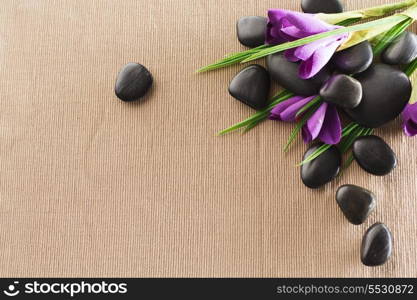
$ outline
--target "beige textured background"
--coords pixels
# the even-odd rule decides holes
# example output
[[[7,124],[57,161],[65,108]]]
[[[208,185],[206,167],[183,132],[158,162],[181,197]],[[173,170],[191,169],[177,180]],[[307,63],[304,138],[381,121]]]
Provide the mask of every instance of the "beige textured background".
[[[417,276],[417,257],[416,141],[403,136],[397,122],[378,132],[392,145],[399,157],[399,167],[389,176],[380,178],[365,174],[354,164],[339,180],[318,191],[312,191],[301,185],[297,163],[306,147],[300,142],[285,156],[280,150],[292,128],[289,124],[267,122],[246,135],[234,134],[220,138],[213,133],[251,114],[252,110],[231,98],[227,92],[228,82],[241,66],[196,76],[194,70],[219,58],[226,53],[242,49],[235,37],[235,22],[240,15],[263,15],[268,8],[299,9],[299,1],[291,0],[215,0],[88,0],[49,1],[45,0],[1,0],[0,10],[0,276],[257,276],[366,276]],[[343,217],[334,200],[335,189],[342,183],[354,183],[371,189],[378,195],[378,208],[363,226],[351,226]],[[155,86],[144,103],[128,104],[117,100],[113,91],[116,76],[121,66],[130,61],[142,62],[154,73]],[[386,265],[376,268],[363,267],[359,258],[360,241],[366,228],[376,221],[383,221],[391,228],[395,240],[393,257]],[[390,1],[345,1],[349,10]]]

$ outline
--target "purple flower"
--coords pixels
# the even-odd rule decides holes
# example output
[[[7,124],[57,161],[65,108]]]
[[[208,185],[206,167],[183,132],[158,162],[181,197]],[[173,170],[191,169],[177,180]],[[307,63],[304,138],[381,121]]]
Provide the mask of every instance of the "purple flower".
[[[309,119],[302,129],[302,136],[305,143],[308,143],[318,138],[323,142],[327,144],[338,144],[341,139],[341,135],[342,131],[340,119],[337,111],[335,107],[331,104],[323,102],[317,110],[313,114]]]
[[[403,121],[402,124],[403,130],[406,135],[410,137],[417,135],[417,103],[413,103],[415,104],[408,104],[402,113],[402,117]]]
[[[292,122],[296,121],[296,116],[297,112],[309,102],[317,96],[306,97],[296,96],[280,103],[273,108],[270,113],[269,118],[271,120],[276,120],[288,122]]]
[[[338,113],[335,107],[331,104],[323,102],[317,110],[312,115],[302,129],[302,136],[305,143],[309,143],[318,137],[323,142],[327,144],[336,144],[340,142],[342,129]],[[292,122],[296,121],[296,113],[311,101],[318,96],[302,97],[298,95],[276,105],[271,111],[269,117],[270,120],[275,120],[288,122]]]
[[[269,23],[268,21],[266,36],[266,43],[274,45],[296,40],[320,33],[334,30],[341,27],[339,26],[331,25],[317,18],[312,14],[301,13],[284,10],[274,9],[268,11]],[[287,59],[294,62],[301,61],[299,72],[299,76],[303,79],[307,79],[312,77],[318,73],[328,62],[339,46],[348,38],[349,34],[341,34],[332,36],[327,38],[321,39],[299,47],[286,50],[285,55]]]

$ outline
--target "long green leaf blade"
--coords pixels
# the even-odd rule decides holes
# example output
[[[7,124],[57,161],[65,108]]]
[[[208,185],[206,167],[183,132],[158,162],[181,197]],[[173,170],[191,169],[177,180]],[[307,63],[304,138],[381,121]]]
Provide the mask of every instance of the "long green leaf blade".
[[[310,162],[322,154],[333,146],[334,145],[327,144],[323,144],[314,152],[299,164],[296,166],[300,166],[309,162]]]
[[[417,59],[416,59],[413,61],[408,65],[407,66],[404,71],[407,75],[408,76],[410,77],[414,72],[417,68]]]
[[[347,27],[343,27],[335,30],[322,33],[310,36],[290,42],[285,43],[281,44],[261,50],[257,52],[249,57],[243,60],[242,63],[251,61],[279,52],[286,50],[304,45],[312,42],[332,36],[347,33],[363,30],[369,29],[374,27],[379,26],[390,24],[394,25],[403,21],[409,19],[409,17],[405,15],[394,15],[392,16],[360,24]]]
[[[324,144],[317,149],[317,150],[307,157],[307,158],[297,165],[298,166],[300,166],[313,160],[329,149],[333,145],[326,144]],[[359,125],[355,123],[349,123],[342,131],[342,138],[348,135],[358,127]]]
[[[224,135],[231,132],[235,131],[239,129],[247,126],[254,122],[258,121],[260,119],[265,119],[268,117],[270,110],[278,104],[288,99],[294,95],[290,92],[286,90],[284,90],[275,96],[271,99],[271,103],[268,106],[268,107],[263,110],[257,112],[250,117],[225,129],[219,132],[218,135]]]
[[[312,107],[318,103],[322,101],[320,96],[317,96],[308,103],[303,107],[296,113],[296,118],[297,118]]]
[[[319,105],[315,105],[306,113],[300,121],[298,121],[296,126],[292,131],[286,144],[283,151],[286,152],[287,152],[289,148],[292,144],[294,141],[296,137],[313,113],[317,110],[318,106]]]
[[[197,73],[201,73],[225,67],[239,63],[245,59],[249,57],[255,53],[260,51],[263,49],[270,47],[269,45],[261,45],[261,46],[244,51],[227,55],[225,58],[207,66],[203,67],[198,70],[197,69]]]
[[[379,39],[377,44],[374,45],[373,50],[374,56],[378,55],[391,43],[402,33],[415,21],[411,19],[406,19],[408,20],[403,21],[389,30],[381,37],[376,37]]]

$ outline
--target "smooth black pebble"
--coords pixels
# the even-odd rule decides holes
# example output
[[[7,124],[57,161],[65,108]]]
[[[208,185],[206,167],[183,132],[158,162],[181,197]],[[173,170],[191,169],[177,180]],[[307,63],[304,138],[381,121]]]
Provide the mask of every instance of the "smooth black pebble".
[[[267,104],[270,86],[270,77],[268,71],[263,67],[259,65],[250,65],[239,72],[232,80],[229,86],[229,92],[231,96],[242,102],[255,109],[260,109],[264,108]]]
[[[343,7],[341,2],[338,0],[302,0],[301,3],[301,7],[303,11],[303,12],[308,13],[339,13],[343,11]]]
[[[345,110],[349,117],[354,121],[365,127],[374,128],[381,126],[396,118],[403,110],[407,104],[410,98],[412,89],[410,80],[404,72],[385,64],[376,64],[369,67],[366,71],[354,76],[361,83],[363,96],[360,104],[355,108]]]
[[[378,266],[384,264],[390,257],[392,253],[392,236],[390,231],[386,225],[381,223],[374,223],[366,232],[363,238],[361,246],[361,260],[364,265],[369,266]]]
[[[299,77],[299,63],[296,63],[288,61],[283,54],[279,53],[277,54],[269,55],[267,58],[267,66],[272,78],[281,86],[286,89],[296,94],[296,95],[307,96],[318,94],[321,87],[329,77],[330,77],[331,73],[328,67],[324,67],[320,72],[313,77],[309,79],[305,80]]]
[[[340,208],[345,216],[349,221],[351,223],[355,225],[359,225],[363,223],[372,212],[376,205],[376,196],[370,191],[361,187],[353,185],[344,185],[339,187],[336,193],[336,200]]]
[[[301,178],[303,183],[308,187],[313,189],[318,188],[324,185],[329,182],[337,176],[340,170],[341,162],[341,155],[339,150],[335,146],[331,146],[329,149],[313,160],[301,166]],[[309,148],[304,155],[303,160],[307,159],[312,153],[320,147],[320,145],[316,145]]]
[[[151,74],[146,67],[140,64],[136,63],[127,63],[121,70],[118,75],[115,86],[115,93],[117,97],[123,101],[127,101],[128,102],[137,100],[145,95],[151,87],[153,82],[153,78]]]
[[[384,140],[377,136],[371,135],[369,136],[365,136],[359,137],[354,141],[352,149],[353,155],[355,159],[362,168],[366,171],[372,174],[376,175],[381,176],[385,175],[389,173],[396,167],[397,163],[397,158],[395,154],[388,144]]]
[[[254,16],[246,16],[248,17],[243,17],[238,20],[237,25],[237,36],[240,43],[245,46],[250,47],[257,47],[265,43],[265,38],[266,28],[268,20],[266,17]]]
[[[361,43],[349,48],[335,53],[331,60],[331,62],[337,70],[343,73],[350,74],[354,74],[359,73],[364,71],[372,64],[373,58],[373,53],[371,44],[367,41]]]
[[[361,83],[352,77],[347,75],[341,74],[336,74],[331,77],[323,86],[320,91],[320,95],[324,101],[331,103],[343,108],[354,108],[360,104],[362,97],[362,88]]]
[[[411,32],[406,31],[400,36],[389,46],[386,49],[381,56],[382,61],[385,63],[394,65],[407,64],[411,63],[417,56],[417,35]]]

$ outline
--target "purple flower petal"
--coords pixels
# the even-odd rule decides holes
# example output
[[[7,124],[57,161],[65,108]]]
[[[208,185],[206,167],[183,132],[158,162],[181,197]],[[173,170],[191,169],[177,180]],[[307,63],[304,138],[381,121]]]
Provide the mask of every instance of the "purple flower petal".
[[[293,122],[296,120],[296,115],[299,110],[316,97],[317,96],[313,96],[305,98],[290,106],[285,110],[281,113],[281,119],[282,121]]]
[[[285,101],[280,103],[273,108],[269,117],[269,119],[274,120],[278,120],[282,121],[291,122],[295,121],[295,117],[298,111],[309,102],[317,96],[306,97],[295,96]]]
[[[403,124],[403,130],[406,135],[410,137],[417,135],[417,124],[410,120],[408,121],[404,121]]]
[[[289,49],[284,52],[284,54],[287,60],[291,61],[292,62],[296,62],[300,60],[299,58],[295,56],[295,51],[298,49],[296,48],[291,48],[293,49]]]
[[[300,96],[296,96],[291,98],[290,98],[276,105],[271,111],[269,117],[270,120],[281,120],[280,114],[290,106],[295,103],[296,103],[302,99],[304,98]]]
[[[340,119],[337,110],[333,105],[329,104],[326,113],[323,125],[318,137],[321,141],[327,144],[333,144],[331,145],[337,144],[341,141],[342,131]]]
[[[300,31],[305,33],[307,36],[328,31],[338,28],[338,26],[331,25],[319,19],[312,14],[303,13],[288,11],[285,17],[293,26],[297,27]]]
[[[268,17],[270,22],[277,23],[281,23],[281,21],[286,15],[288,11],[287,10],[275,9],[271,9],[269,10],[268,11]]]
[[[408,136],[411,137],[417,135],[417,103],[413,103],[415,104],[408,104],[402,113],[402,117],[403,121],[402,125],[404,133]]]
[[[412,103],[414,104],[407,104],[406,108],[403,110],[402,115],[403,119],[407,119],[406,120],[410,119],[417,123],[417,103]]]
[[[316,49],[316,50],[311,56],[311,57],[303,61],[300,66],[299,73],[300,78],[304,79],[308,79],[312,77],[318,73],[329,61],[338,47],[339,47],[343,40],[341,41],[334,41],[330,43],[324,45],[320,48]]]
[[[302,129],[302,137],[305,143],[308,143],[312,141],[318,137],[322,128],[326,114],[326,112],[328,104],[325,102],[320,105],[320,106],[313,114],[309,119]]]
[[[315,15],[295,12],[286,10],[278,10],[274,9],[268,11],[269,21],[267,26],[266,39],[266,44],[279,44],[291,41],[340,28],[340,26],[331,25],[317,18]],[[348,38],[348,34],[342,34],[315,41],[297,48],[285,51],[285,55],[287,59],[293,62],[301,60],[300,71],[299,75],[303,79],[307,79],[312,77],[318,73],[328,62],[339,46]]]

